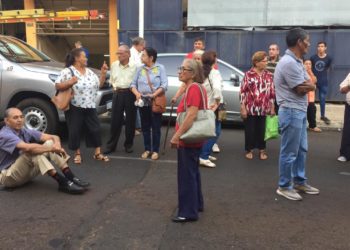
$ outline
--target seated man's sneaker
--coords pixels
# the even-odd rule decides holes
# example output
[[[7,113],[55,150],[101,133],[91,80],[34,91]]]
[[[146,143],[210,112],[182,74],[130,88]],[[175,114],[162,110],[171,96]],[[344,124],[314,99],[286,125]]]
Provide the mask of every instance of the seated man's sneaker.
[[[303,193],[315,195],[320,193],[319,189],[318,189],[307,184],[300,185],[298,184],[294,184],[294,188],[297,192],[301,192]]]
[[[85,192],[85,190],[84,188],[77,185],[73,182],[71,181],[67,181],[67,182],[59,184],[59,186],[58,190],[62,192],[64,192],[70,194],[81,194]]]
[[[72,180],[73,183],[81,187],[85,188],[91,185],[90,184],[90,183],[80,179],[76,177],[75,176]]]
[[[277,194],[286,198],[290,200],[299,201],[303,200],[302,199],[302,197],[296,192],[297,191],[293,189],[283,188],[279,187],[276,191]]]

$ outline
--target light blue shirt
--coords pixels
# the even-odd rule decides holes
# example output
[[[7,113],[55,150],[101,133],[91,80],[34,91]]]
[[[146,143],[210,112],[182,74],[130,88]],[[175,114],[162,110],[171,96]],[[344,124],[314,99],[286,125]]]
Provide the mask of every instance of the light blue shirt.
[[[134,87],[140,92],[142,96],[146,96],[155,92],[158,88],[161,88],[165,91],[163,92],[167,91],[168,83],[167,75],[166,74],[165,68],[162,64],[155,63],[152,68],[148,69],[145,65],[143,65],[137,69],[136,74],[130,86],[131,88]],[[148,72],[150,79],[151,84],[152,82],[153,88],[153,92],[151,89],[148,83],[146,72]]]
[[[274,75],[274,80],[277,103],[280,107],[293,108],[307,112],[307,108],[308,104],[307,99],[307,95],[299,96],[294,89],[297,86],[304,83],[306,81],[310,79],[304,67],[302,60],[296,57],[294,53],[288,49],[287,49],[284,55],[278,63]]]

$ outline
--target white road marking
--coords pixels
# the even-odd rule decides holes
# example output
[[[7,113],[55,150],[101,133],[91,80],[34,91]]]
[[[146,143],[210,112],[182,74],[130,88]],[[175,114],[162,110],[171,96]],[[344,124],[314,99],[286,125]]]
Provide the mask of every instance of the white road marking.
[[[130,160],[145,161],[149,161],[162,163],[177,164],[177,161],[173,160],[159,160],[145,159],[134,157],[115,156],[107,156],[112,159]]]
[[[341,172],[338,174],[350,176],[350,172]]]

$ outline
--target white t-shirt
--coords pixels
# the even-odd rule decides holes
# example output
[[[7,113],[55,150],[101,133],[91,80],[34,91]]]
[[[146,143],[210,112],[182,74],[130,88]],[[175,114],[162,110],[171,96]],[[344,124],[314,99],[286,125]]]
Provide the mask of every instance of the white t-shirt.
[[[340,89],[347,86],[350,86],[350,72],[340,85]],[[350,106],[350,90],[348,93],[347,91],[346,97],[346,101]]]
[[[223,103],[223,98],[222,91],[223,83],[222,78],[220,72],[216,69],[212,69],[208,77],[204,82],[203,85],[205,88],[207,93],[208,101],[208,105],[210,106],[216,103],[215,99],[220,99],[220,103]]]
[[[141,60],[142,52],[138,52],[133,46],[130,50],[130,55],[131,53],[130,59],[129,59],[131,63],[132,63],[138,67],[142,66],[142,64],[143,64]]]

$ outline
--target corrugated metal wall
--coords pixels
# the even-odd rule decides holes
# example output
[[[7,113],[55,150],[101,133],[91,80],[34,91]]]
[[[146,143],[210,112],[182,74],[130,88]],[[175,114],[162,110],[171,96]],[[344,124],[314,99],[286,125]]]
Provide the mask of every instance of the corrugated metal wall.
[[[146,0],[145,3],[145,25],[144,23],[145,30],[182,30],[182,0]],[[118,14],[120,21],[120,30],[138,30],[138,26],[139,0],[118,0]]]
[[[187,52],[192,50],[194,37],[204,37],[206,41],[206,48],[216,50],[220,59],[228,62],[245,71],[250,67],[250,59],[253,53],[258,50],[267,50],[269,43],[276,43],[280,45],[282,55],[286,49],[285,40],[286,31],[216,31],[194,32],[172,31],[165,32],[159,31],[146,31],[145,35],[148,45],[156,48],[159,53]],[[323,40],[328,43],[328,52],[333,58],[333,64],[330,73],[330,79],[328,101],[344,101],[344,96],[340,94],[338,85],[350,71],[350,54],[349,50],[350,38],[350,30],[331,30],[327,31],[314,30],[310,31],[311,41],[310,53],[305,57],[309,57],[316,52],[317,42]],[[137,31],[122,31],[120,34],[120,41],[129,44],[132,37],[137,36]]]

